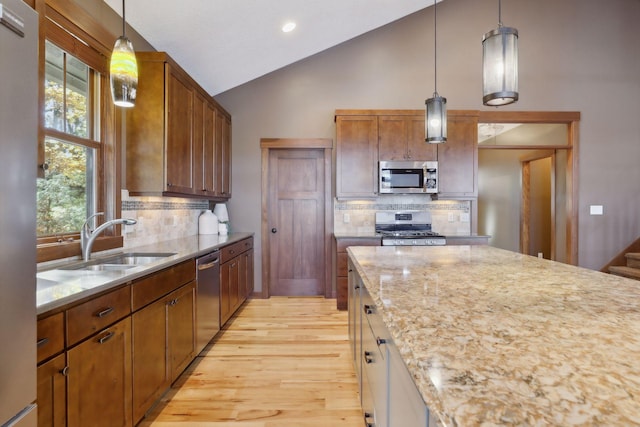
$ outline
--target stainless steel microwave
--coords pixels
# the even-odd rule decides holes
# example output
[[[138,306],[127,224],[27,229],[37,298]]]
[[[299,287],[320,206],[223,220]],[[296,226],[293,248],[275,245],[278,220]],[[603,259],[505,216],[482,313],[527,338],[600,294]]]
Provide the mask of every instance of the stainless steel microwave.
[[[421,193],[426,194],[438,192],[438,165],[437,161],[379,161],[379,194],[402,194]]]

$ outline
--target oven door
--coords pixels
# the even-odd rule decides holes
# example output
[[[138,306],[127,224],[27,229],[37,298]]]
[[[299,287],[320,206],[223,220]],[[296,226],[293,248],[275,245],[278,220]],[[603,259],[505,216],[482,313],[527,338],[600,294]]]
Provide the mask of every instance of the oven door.
[[[388,194],[393,193],[397,194],[418,193],[437,193],[437,162],[426,161],[418,162],[379,161],[379,194]]]

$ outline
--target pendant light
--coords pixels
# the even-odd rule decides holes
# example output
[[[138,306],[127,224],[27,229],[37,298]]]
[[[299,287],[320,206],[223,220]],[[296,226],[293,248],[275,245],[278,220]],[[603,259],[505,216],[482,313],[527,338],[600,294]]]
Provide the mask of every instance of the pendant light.
[[[122,35],[116,40],[111,58],[110,67],[110,78],[112,98],[115,105],[121,107],[133,107],[135,103],[137,89],[138,77],[137,63],[135,53],[131,42],[125,35],[125,28],[126,24],[125,15],[125,0],[123,0],[122,13]]]
[[[440,96],[437,92],[437,31],[436,6],[437,0],[434,0],[434,91],[433,96],[425,101],[426,107],[425,116],[425,141],[428,143],[443,143],[447,141],[447,121],[446,98]]]
[[[503,27],[501,19],[501,0],[499,0],[498,28],[484,34],[483,41],[483,105],[498,106],[510,104],[518,100],[518,32],[515,28]]]

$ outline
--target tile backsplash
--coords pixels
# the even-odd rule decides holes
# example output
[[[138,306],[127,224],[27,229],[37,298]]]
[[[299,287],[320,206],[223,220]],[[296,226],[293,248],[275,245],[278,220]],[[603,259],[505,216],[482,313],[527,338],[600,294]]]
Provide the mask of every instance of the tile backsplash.
[[[352,201],[334,200],[334,232],[339,234],[358,233],[373,233],[375,224],[375,212],[380,211],[387,211],[391,212],[409,210],[425,210],[430,212],[432,217],[432,229],[441,234],[457,234],[470,233],[471,225],[469,220],[470,214],[470,202],[463,200],[451,200],[425,201],[423,196],[384,196],[374,200],[357,200]]]
[[[130,226],[124,226],[124,249],[138,246],[152,244],[161,240],[169,240],[198,234],[198,218],[201,213],[210,208],[207,200],[155,197],[135,197],[129,196],[127,190],[122,190],[122,217],[136,219],[138,224]]]

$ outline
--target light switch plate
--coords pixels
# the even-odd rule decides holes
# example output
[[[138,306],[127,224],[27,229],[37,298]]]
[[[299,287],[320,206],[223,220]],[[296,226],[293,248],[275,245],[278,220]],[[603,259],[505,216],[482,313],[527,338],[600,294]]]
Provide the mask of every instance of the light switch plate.
[[[470,214],[467,212],[462,212],[460,215],[460,221],[463,222],[469,222],[470,220]]]
[[[603,206],[601,205],[590,205],[590,215],[603,215]]]

